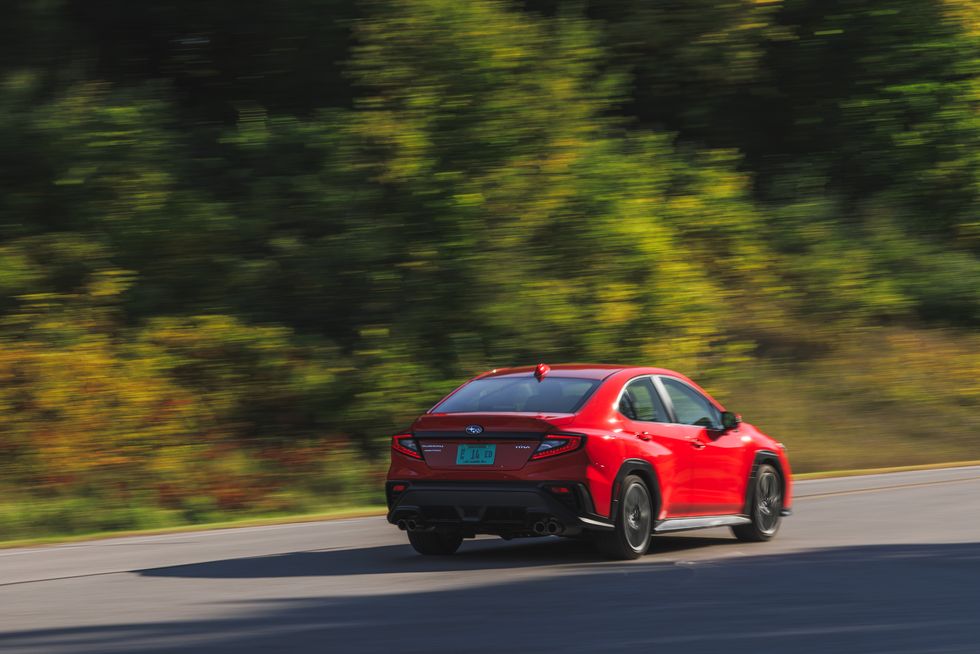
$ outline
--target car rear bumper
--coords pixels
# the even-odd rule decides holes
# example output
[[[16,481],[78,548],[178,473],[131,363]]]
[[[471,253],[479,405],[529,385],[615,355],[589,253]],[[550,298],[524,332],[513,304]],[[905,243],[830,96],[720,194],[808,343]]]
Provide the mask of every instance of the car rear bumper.
[[[505,536],[526,536],[555,534],[576,535],[587,529],[612,529],[612,524],[607,519],[595,514],[591,498],[585,485],[579,482],[555,481],[543,482],[487,481],[473,482],[401,481],[393,480],[386,483],[386,493],[389,510],[387,520],[403,529],[453,528],[461,530],[465,536],[480,534],[495,534]],[[551,490],[556,487],[568,489],[568,493],[557,493]],[[406,488],[399,492],[394,491],[400,484]]]

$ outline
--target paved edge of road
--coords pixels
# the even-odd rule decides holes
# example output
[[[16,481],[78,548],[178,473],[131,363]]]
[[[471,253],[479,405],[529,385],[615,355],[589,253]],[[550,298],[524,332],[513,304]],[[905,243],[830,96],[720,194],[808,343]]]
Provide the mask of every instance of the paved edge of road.
[[[5,549],[62,544],[124,537],[163,535],[179,533],[303,523],[356,518],[383,516],[387,509],[382,505],[365,505],[325,512],[271,517],[244,518],[240,520],[179,526],[157,529],[101,532],[81,535],[44,537],[5,541],[0,541],[0,549]],[[793,474],[794,481],[800,481],[850,477],[965,467],[980,466],[980,460],[970,460],[929,464]]]
[[[817,479],[838,478],[893,473],[966,467],[980,466],[980,460],[972,460],[968,461],[962,461],[887,467],[847,470],[804,473],[792,475],[794,481],[800,481]]]

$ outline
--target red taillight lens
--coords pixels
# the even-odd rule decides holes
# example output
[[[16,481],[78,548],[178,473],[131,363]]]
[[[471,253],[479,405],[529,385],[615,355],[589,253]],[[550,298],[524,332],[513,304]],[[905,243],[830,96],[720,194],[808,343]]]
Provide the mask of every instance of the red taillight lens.
[[[572,492],[570,488],[566,486],[549,486],[548,489],[551,493],[564,495]]]
[[[531,460],[535,460],[559,455],[577,450],[582,445],[583,439],[581,436],[566,435],[548,435],[540,444],[536,451],[531,455]]]
[[[393,436],[392,443],[392,449],[411,458],[422,460],[422,455],[418,443],[411,434],[407,434]]]

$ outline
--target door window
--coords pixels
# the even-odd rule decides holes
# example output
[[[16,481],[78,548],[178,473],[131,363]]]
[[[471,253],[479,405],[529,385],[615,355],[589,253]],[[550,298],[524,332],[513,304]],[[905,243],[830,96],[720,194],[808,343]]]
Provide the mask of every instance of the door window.
[[[678,422],[683,424],[696,425],[713,428],[721,428],[721,415],[719,410],[709,401],[694,389],[680,381],[662,376],[661,380],[670,399]]]
[[[639,421],[652,422],[668,422],[666,410],[649,377],[633,380],[627,385],[620,401],[619,411],[628,418]]]

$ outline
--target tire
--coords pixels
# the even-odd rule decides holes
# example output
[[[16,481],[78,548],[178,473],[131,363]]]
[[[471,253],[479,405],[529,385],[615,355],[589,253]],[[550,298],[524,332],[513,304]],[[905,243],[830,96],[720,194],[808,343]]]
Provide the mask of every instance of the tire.
[[[776,468],[768,464],[763,464],[758,468],[751,492],[750,501],[751,509],[750,518],[752,523],[735,526],[731,528],[733,534],[738,540],[748,542],[762,542],[771,540],[777,534],[781,521],[783,483],[780,473]]]
[[[411,545],[420,555],[450,555],[456,552],[464,538],[457,532],[434,530],[432,531],[408,531],[408,538]]]
[[[629,475],[623,481],[615,519],[615,530],[598,533],[594,539],[599,550],[607,558],[619,560],[629,560],[636,559],[645,554],[649,546],[652,536],[654,505],[650,491],[642,479],[637,476]]]

